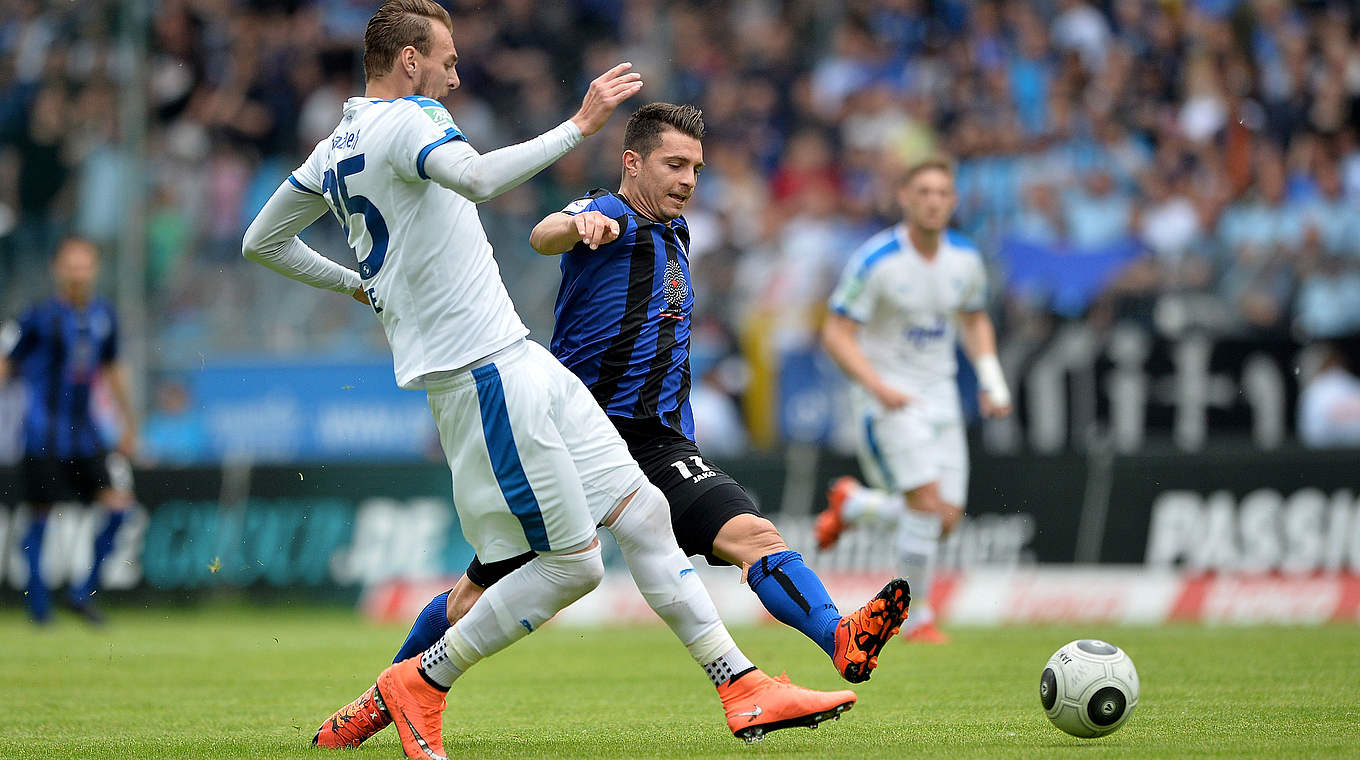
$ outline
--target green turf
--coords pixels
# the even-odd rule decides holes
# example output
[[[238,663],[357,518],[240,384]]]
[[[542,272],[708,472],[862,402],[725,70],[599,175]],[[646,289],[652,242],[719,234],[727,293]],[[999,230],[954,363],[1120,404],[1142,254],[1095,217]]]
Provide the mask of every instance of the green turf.
[[[551,626],[470,672],[454,687],[446,714],[445,743],[452,758],[578,757],[976,758],[1360,757],[1360,627],[1284,628],[1018,628],[957,630],[951,647],[891,644],[871,682],[858,687],[861,702],[842,719],[814,731],[790,728],[749,747],[727,734],[717,697],[683,650],[663,628],[590,631]],[[12,709],[0,730],[0,758],[317,758],[308,741],[321,719],[369,685],[405,631],[369,625],[347,612],[227,607],[195,610],[115,610],[109,628],[91,632],[69,617],[47,630],[34,630],[12,609],[0,613],[0,678]],[[1038,675],[1051,651],[1080,635],[1108,638],[1131,652],[1144,683],[1140,705],[1125,728],[1101,740],[1080,740],[1061,734],[1045,720],[1038,703]],[[786,668],[798,682],[822,689],[842,686],[823,655],[796,632],[773,626],[735,632],[749,656],[771,671]],[[399,741],[390,729],[342,758],[400,757]]]

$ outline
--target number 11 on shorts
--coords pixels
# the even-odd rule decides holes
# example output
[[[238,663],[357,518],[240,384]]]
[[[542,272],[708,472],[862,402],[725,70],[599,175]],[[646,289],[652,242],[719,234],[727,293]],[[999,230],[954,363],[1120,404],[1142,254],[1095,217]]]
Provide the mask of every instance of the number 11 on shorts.
[[[695,477],[695,475],[686,463],[684,458],[671,463],[671,466],[675,467],[685,479],[689,479]],[[700,473],[709,472],[710,468],[704,463],[701,457],[697,455],[686,457],[699,469]]]

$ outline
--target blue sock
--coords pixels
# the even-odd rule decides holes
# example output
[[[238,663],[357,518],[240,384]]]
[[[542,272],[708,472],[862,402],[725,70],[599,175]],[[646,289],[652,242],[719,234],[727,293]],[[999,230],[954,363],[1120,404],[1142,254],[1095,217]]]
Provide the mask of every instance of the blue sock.
[[[449,592],[447,591],[433,598],[416,619],[405,641],[392,662],[399,662],[422,653],[439,640],[450,626],[447,617],[447,603]]]
[[[36,622],[46,622],[50,617],[51,611],[50,600],[47,588],[41,578],[40,557],[47,521],[47,517],[43,516],[34,516],[22,540],[23,551],[28,562],[29,576],[25,601],[31,616]]]
[[[841,619],[840,613],[819,578],[804,562],[800,554],[794,551],[782,551],[764,557],[750,567],[747,574],[748,585],[756,593],[767,610],[778,620],[800,631],[830,655],[834,652],[836,627]]]
[[[103,562],[112,551],[116,533],[127,517],[125,511],[109,512],[106,525],[95,538],[93,546],[93,558],[92,565],[89,575],[83,583],[77,586],[73,586],[70,591],[71,600],[77,604],[85,602],[96,591],[98,584],[99,570]]]

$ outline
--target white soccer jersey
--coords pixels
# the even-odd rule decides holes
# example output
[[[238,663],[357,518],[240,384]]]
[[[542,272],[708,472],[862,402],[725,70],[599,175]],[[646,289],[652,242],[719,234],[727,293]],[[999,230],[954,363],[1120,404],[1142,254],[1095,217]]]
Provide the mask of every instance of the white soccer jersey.
[[[474,202],[429,180],[424,161],[434,148],[454,140],[466,140],[442,103],[419,95],[390,100],[356,97],[345,102],[342,120],[330,137],[320,142],[304,163],[288,179],[298,189],[321,195],[347,232],[349,243],[357,255],[362,286],[384,328],[393,355],[396,380],[402,388],[422,388],[425,374],[461,368],[512,344],[527,333],[505,289]]]
[[[882,380],[936,411],[959,415],[955,377],[956,313],[982,310],[985,304],[985,271],[976,248],[960,237],[948,232],[942,239],[936,256],[928,261],[915,250],[903,225],[887,229],[865,242],[852,257],[830,299],[830,309],[861,324],[856,340]]]

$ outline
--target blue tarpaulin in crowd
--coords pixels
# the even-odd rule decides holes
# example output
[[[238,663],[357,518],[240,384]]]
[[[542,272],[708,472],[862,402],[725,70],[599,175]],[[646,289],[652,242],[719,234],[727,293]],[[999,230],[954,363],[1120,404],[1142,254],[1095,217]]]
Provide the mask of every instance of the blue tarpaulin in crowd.
[[[1000,256],[1006,271],[1006,287],[1009,294],[1044,304],[1056,314],[1073,317],[1080,316],[1090,305],[1129,264],[1144,254],[1144,248],[1134,238],[1126,238],[1099,248],[1081,249],[1059,244],[1034,243],[1010,237],[1001,245]]]

